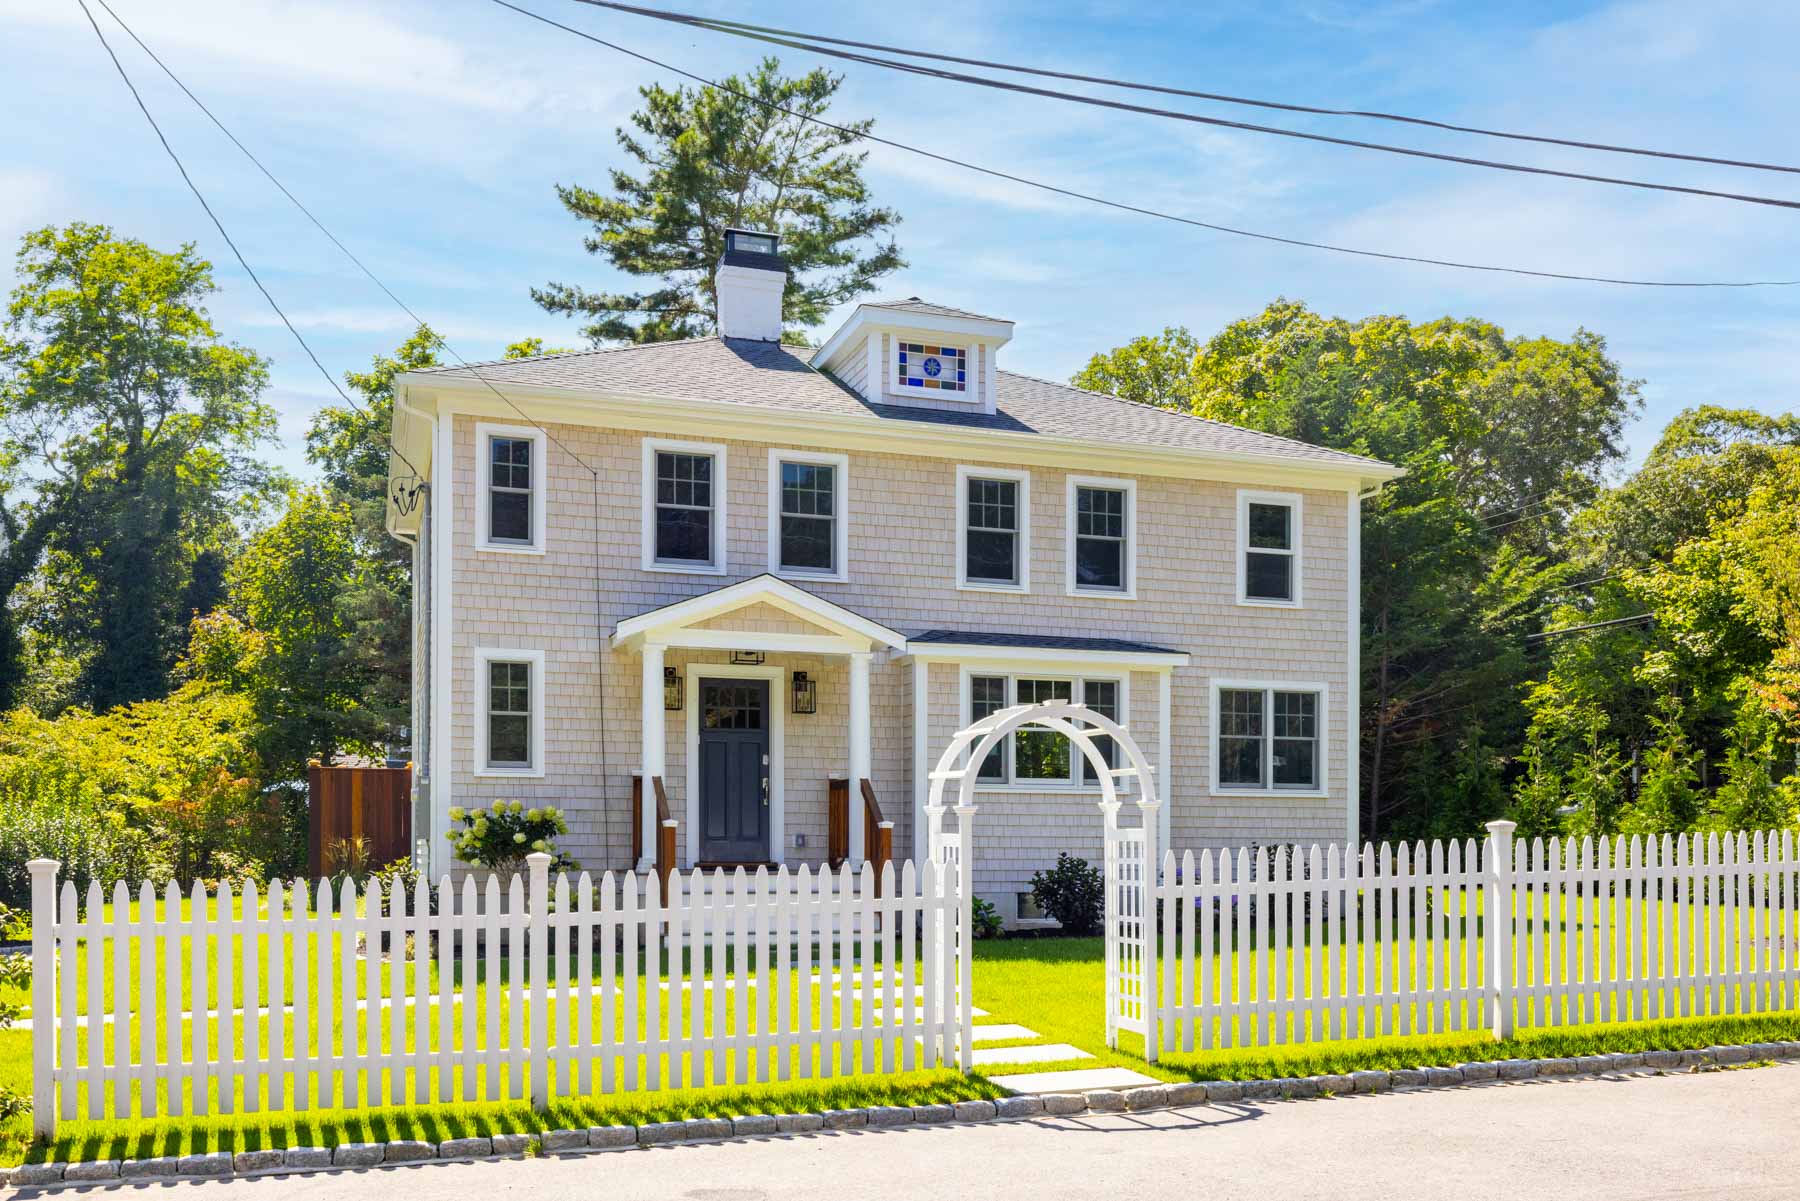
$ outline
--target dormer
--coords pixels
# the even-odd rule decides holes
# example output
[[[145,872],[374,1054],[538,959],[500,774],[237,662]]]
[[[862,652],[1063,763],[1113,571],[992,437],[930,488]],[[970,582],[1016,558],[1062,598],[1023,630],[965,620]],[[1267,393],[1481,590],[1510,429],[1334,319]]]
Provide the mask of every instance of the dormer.
[[[812,359],[815,366],[830,373],[871,403],[992,414],[995,410],[996,355],[1012,335],[1014,323],[912,298],[861,304]]]

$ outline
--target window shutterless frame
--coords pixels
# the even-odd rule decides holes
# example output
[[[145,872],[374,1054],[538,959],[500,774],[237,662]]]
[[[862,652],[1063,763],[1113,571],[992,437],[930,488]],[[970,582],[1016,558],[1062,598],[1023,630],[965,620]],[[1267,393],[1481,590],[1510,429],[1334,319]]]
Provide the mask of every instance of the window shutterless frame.
[[[544,750],[545,714],[544,710],[545,656],[543,650],[479,647],[473,655],[473,692],[477,699],[473,735],[473,773],[478,777],[511,777],[542,778],[545,773]],[[527,755],[522,761],[513,757],[522,743]],[[505,759],[494,759],[495,754],[506,755]]]
[[[1315,682],[1216,680],[1211,683],[1209,770],[1211,793],[1216,796],[1323,797],[1329,792],[1329,714],[1327,685]],[[1310,783],[1295,780],[1309,758],[1313,769]]]
[[[1303,501],[1301,494],[1244,490],[1237,492],[1237,545],[1236,562],[1237,604],[1296,608],[1302,606],[1303,553],[1302,549]],[[1279,585],[1284,569],[1286,577],[1285,597]]]
[[[1028,471],[1006,468],[959,465],[956,473],[955,511],[957,588],[966,590],[1026,593],[1030,592],[1031,522],[1030,475]],[[1010,534],[1011,539],[1013,579],[1009,580],[969,575],[970,535],[990,549]],[[992,484],[1012,485],[1000,488],[988,487]],[[978,504],[971,505],[972,494]]]
[[[768,570],[774,575],[803,580],[846,581],[848,577],[848,545],[850,472],[848,455],[771,448],[768,459]],[[831,563],[824,567],[789,560],[796,557],[783,552],[798,541],[815,557],[822,539],[829,548]]]
[[[1066,479],[1065,534],[1065,585],[1068,595],[1133,601],[1137,594],[1137,486],[1135,480],[1071,475]],[[1109,576],[1118,582],[1106,583]]]
[[[479,422],[475,429],[476,547],[480,551],[521,554],[544,554],[546,549],[547,513],[547,441],[544,431],[530,426],[516,426]]]
[[[960,681],[963,726],[1007,706],[1057,698],[1081,700],[1101,714],[1123,724],[1127,720],[1130,694],[1128,669],[1114,674],[1081,673],[963,665]],[[1026,791],[1100,787],[1084,757],[1076,754],[1065,736],[1051,731],[1027,729],[1015,732],[994,747],[978,772],[978,788]],[[1026,775],[1032,764],[1041,765],[1058,757],[1057,744],[1065,748],[1061,753],[1063,770],[1059,775]],[[1095,742],[1113,758],[1110,739],[1097,737]],[[1021,755],[1019,739],[1026,738],[1027,750]]]
[[[641,472],[641,567],[647,571],[717,575],[727,572],[727,544],[729,483],[726,445],[645,437],[642,443]],[[659,520],[665,511],[672,520],[685,516],[690,529],[703,514],[707,531],[706,544],[708,558],[670,558],[658,554]],[[702,489],[695,459],[710,460]]]

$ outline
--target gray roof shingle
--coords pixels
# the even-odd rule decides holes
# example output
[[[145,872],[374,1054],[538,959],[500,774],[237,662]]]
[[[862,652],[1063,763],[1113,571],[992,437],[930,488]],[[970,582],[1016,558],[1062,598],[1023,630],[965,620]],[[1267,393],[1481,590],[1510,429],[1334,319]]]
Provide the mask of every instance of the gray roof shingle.
[[[489,381],[499,387],[507,384],[702,401],[980,429],[1101,443],[1250,455],[1302,463],[1347,467],[1385,467],[1377,460],[1011,372],[999,370],[996,411],[991,414],[872,403],[808,363],[814,350],[771,342],[710,337],[431,369],[413,374]]]

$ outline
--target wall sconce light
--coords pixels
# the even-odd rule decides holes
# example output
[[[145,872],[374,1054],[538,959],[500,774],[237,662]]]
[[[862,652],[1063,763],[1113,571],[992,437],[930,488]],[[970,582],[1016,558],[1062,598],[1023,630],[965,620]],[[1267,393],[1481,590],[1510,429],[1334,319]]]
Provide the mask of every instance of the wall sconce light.
[[[664,707],[666,711],[682,711],[684,702],[684,683],[674,667],[664,667],[663,694]]]
[[[730,662],[735,665],[762,665],[765,660],[765,653],[761,651],[750,651],[739,650],[731,652]]]
[[[792,678],[792,697],[791,712],[795,714],[816,714],[816,682],[809,678],[807,672],[795,671]]]

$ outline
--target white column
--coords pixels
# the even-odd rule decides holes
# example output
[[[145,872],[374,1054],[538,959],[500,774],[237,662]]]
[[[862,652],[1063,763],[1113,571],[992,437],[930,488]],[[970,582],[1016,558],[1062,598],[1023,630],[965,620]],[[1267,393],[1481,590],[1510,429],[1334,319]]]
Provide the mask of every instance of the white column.
[[[636,868],[647,871],[655,861],[658,833],[653,778],[665,775],[665,712],[663,704],[664,645],[647,641],[642,647],[641,680],[641,823],[642,855]]]
[[[1347,515],[1347,646],[1345,703],[1342,707],[1345,715],[1347,755],[1344,776],[1346,783],[1346,845],[1353,849],[1360,841],[1360,652],[1361,570],[1361,499],[1358,489],[1348,490]]]
[[[1172,668],[1160,671],[1158,683],[1159,700],[1158,750],[1155,781],[1156,795],[1161,804],[1158,816],[1159,844],[1166,848],[1172,847],[1171,830],[1173,801],[1172,772]]]
[[[848,750],[849,808],[849,862],[859,868],[866,855],[866,834],[860,781],[869,777],[871,769],[870,652],[854,652],[849,655]]]

